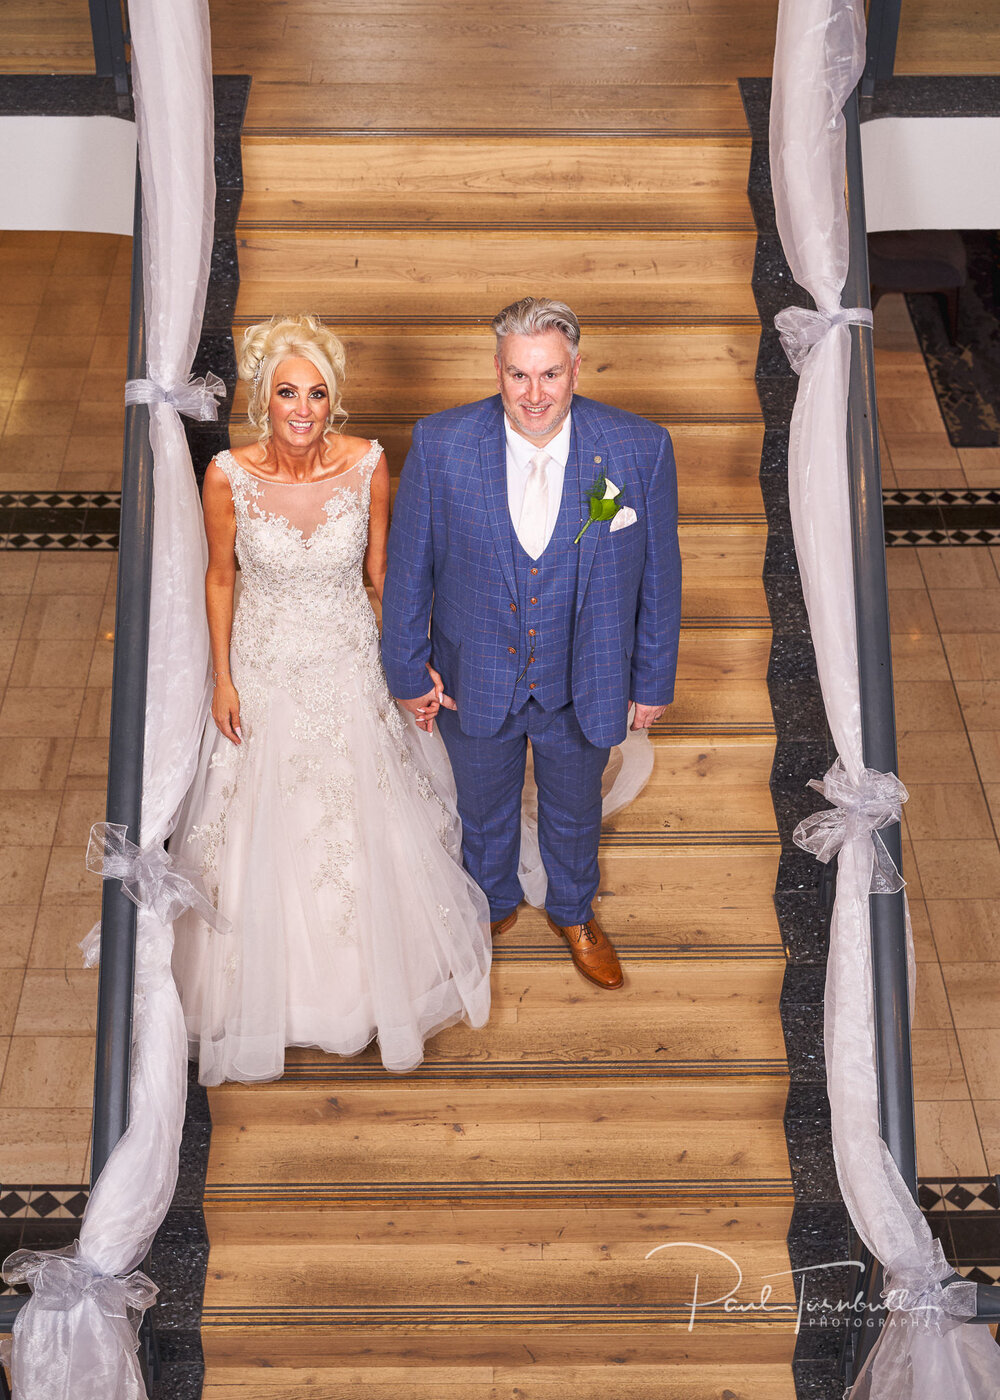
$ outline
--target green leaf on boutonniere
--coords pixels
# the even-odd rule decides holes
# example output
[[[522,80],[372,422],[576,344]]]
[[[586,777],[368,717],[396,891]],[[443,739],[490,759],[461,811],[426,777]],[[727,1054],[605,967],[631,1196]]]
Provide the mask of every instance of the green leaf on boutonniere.
[[[593,521],[612,520],[620,508],[619,496],[622,489],[602,474],[598,479],[589,496],[589,517],[574,540],[574,544],[578,543]]]

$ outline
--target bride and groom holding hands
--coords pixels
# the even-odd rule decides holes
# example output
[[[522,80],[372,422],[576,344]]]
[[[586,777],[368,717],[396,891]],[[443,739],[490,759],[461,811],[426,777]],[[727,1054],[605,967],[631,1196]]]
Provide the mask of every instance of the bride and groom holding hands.
[[[513,926],[523,895],[518,872],[527,745],[531,742],[547,920],[584,978],[606,990],[624,984],[617,954],[594,916],[604,773],[611,750],[633,730],[654,724],[672,697],[680,618],[676,483],[669,437],[658,425],[576,394],[581,329],[573,312],[561,302],[526,297],[495,316],[497,395],[417,422],[389,525],[389,474],[381,445],[335,432],[345,365],[341,342],[311,316],[276,320],[248,330],[239,364],[259,442],[215,458],[206,475],[204,503],[209,552],[206,593],[214,669],[212,715],[173,844],[199,866],[227,927],[221,934],[190,913],[177,922],[175,970],[202,1082],[280,1076],[286,1045],[307,1045],[350,1056],[377,1038],[384,1066],[402,1072],[420,1064],[425,1039],[460,1019],[481,1027],[488,1017],[491,940]],[[365,571],[382,606],[381,642],[362,579]],[[237,559],[243,584],[234,610]]]

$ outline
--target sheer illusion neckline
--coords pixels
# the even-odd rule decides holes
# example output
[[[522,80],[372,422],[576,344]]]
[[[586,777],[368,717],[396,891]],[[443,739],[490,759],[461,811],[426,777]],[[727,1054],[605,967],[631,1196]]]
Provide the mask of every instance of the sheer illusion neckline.
[[[272,478],[264,478],[250,471],[240,463],[230,449],[225,449],[226,454],[239,470],[252,479],[265,485],[274,486],[302,487],[330,483],[350,474],[364,463],[371,454],[376,444],[375,440],[370,440],[368,449],[352,464],[329,476],[304,482],[284,481]]]

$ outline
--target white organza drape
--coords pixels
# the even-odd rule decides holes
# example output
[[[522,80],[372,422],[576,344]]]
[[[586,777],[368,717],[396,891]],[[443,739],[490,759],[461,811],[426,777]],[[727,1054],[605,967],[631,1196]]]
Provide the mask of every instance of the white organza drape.
[[[207,0],[130,0],[133,74],[143,193],[144,272],[148,362],[151,442],[154,460],[154,545],[141,842],[145,849],[163,842],[192,775],[208,703],[208,640],[203,604],[205,550],[197,490],[181,420],[174,405],[188,379],[203,317],[214,225],[214,119]],[[11,1366],[15,1400],[138,1400],[145,1394],[135,1352],[135,1322],[156,1291],[141,1274],[134,1274],[169,1206],[175,1185],[185,1102],[187,1046],[181,1009],[170,970],[173,927],[145,908],[139,911],[129,1127],[96,1182],[83,1220],[78,1247],[70,1253],[18,1255],[18,1275],[34,1289],[15,1325]]]
[[[793,276],[813,297],[819,314],[790,309],[775,319],[800,379],[789,439],[789,486],[795,545],[827,715],[841,765],[829,783],[854,795],[845,798],[852,813],[876,808],[889,776],[867,773],[863,763],[847,458],[847,405],[851,335],[848,322],[870,319],[840,305],[848,268],[844,105],[860,78],[864,62],[865,32],[862,0],[780,0],[770,125],[771,172],[778,230]],[[880,1136],[875,1058],[869,906],[875,851],[873,821],[853,820],[841,849],[826,982],[825,1039],[834,1152],[842,1194],[861,1239],[886,1268],[888,1320],[876,1349],[851,1393],[853,1400],[982,1400],[1000,1395],[1000,1352],[985,1327],[960,1324],[975,1312],[974,1285],[959,1283],[942,1290],[941,1281],[951,1272]]]

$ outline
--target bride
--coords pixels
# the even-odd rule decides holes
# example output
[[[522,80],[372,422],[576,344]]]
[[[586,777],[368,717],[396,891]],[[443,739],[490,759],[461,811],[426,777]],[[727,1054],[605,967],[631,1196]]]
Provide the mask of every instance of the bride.
[[[388,691],[380,662],[376,621],[363,584],[363,566],[379,600],[386,569],[390,476],[380,445],[334,431],[345,364],[343,345],[316,318],[302,315],[253,326],[245,333],[239,375],[249,382],[249,418],[261,433],[256,445],[220,453],[209,466],[203,491],[209,552],[206,597],[213,661],[213,700],[195,781],[186,799],[171,848],[198,866],[228,928],[218,933],[190,912],[177,921],[174,967],[201,1083],[265,1080],[282,1075],[286,1045],[313,1046],[341,1055],[355,1055],[376,1037],[385,1068],[403,1073],[421,1063],[425,1039],[460,1019],[482,1027],[489,1012],[490,927],[488,905],[461,865],[459,826],[447,783],[436,779],[432,741],[408,726]],[[427,729],[437,707],[432,705],[417,720]],[[243,588],[234,610],[238,558]]]

